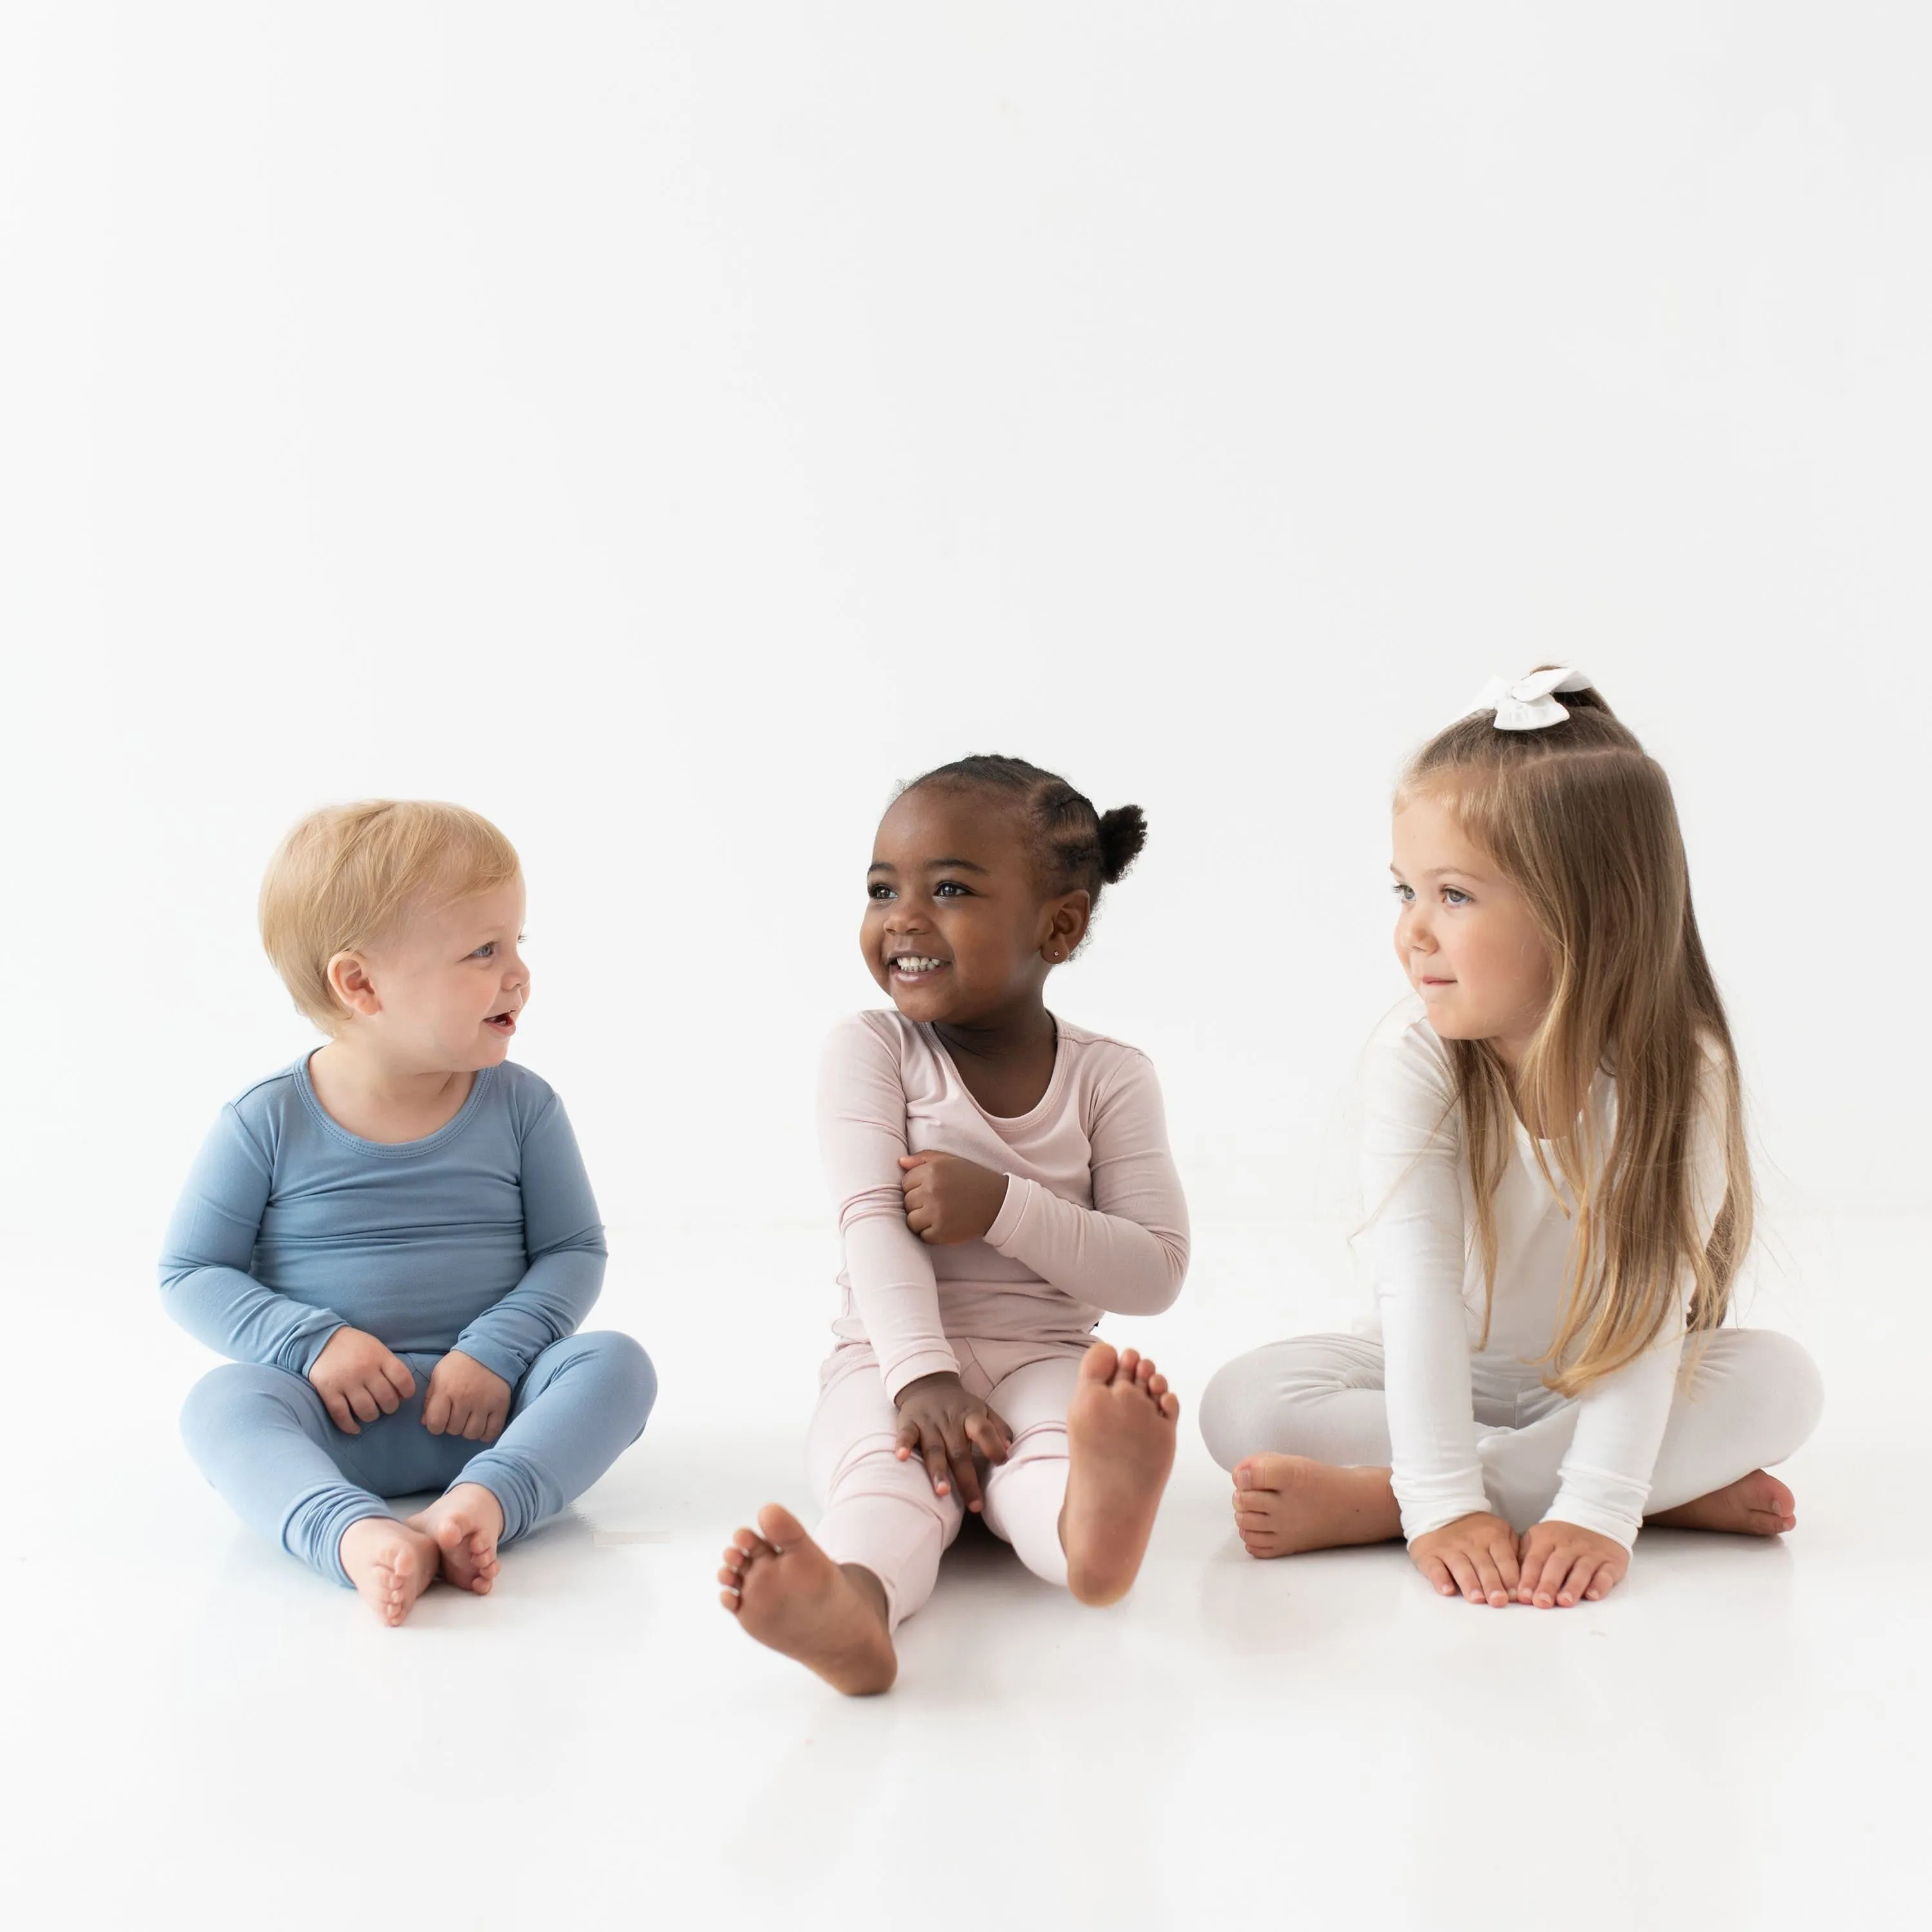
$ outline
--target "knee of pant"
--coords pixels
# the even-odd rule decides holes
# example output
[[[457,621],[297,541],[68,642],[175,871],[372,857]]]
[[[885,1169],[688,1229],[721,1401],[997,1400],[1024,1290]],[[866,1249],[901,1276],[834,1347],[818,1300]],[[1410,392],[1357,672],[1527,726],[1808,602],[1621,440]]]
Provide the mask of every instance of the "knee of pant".
[[[1249,1438],[1252,1432],[1247,1411],[1246,1384],[1252,1373],[1245,1358],[1238,1358],[1216,1371],[1202,1393],[1198,1406],[1198,1426],[1211,1458],[1222,1468],[1230,1470],[1257,1445]]]
[[[288,1384],[297,1379],[286,1371],[259,1364],[232,1363],[216,1368],[200,1378],[191,1388],[184,1403],[180,1418],[181,1433],[190,1449],[231,1431],[244,1407],[260,1398],[284,1402],[290,1393]]]
[[[1811,1436],[1822,1412],[1823,1398],[1822,1377],[1810,1353],[1790,1336],[1774,1330],[1749,1331],[1754,1379],[1761,1383],[1765,1395],[1759,1411],[1769,1420],[1774,1418],[1780,1457],[1793,1453]]]
[[[641,1430],[654,1404],[658,1387],[655,1367],[645,1349],[629,1335],[616,1331],[598,1331],[580,1339],[589,1346],[596,1359],[608,1367],[634,1406],[638,1428]]]

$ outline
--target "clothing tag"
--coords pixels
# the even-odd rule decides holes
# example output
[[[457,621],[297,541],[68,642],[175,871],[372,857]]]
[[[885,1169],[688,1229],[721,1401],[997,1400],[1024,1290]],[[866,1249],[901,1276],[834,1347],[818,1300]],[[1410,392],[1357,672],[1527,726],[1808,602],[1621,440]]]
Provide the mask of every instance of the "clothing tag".
[[[596,1529],[592,1534],[593,1545],[598,1546],[626,1545],[668,1544],[670,1540],[670,1532],[658,1530],[615,1529]]]

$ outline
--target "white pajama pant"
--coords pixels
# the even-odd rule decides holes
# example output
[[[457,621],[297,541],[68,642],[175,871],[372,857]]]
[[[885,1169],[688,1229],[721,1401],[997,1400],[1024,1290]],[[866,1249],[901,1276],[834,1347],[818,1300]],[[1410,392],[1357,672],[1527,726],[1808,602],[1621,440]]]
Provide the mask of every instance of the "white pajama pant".
[[[870,1348],[857,1345],[833,1357],[807,1436],[807,1474],[824,1512],[814,1535],[836,1562],[860,1564],[878,1577],[884,1590],[890,1628],[921,1607],[932,1592],[940,1556],[957,1535],[965,1512],[956,1492],[937,1495],[925,1464],[916,1454],[902,1462],[895,1454],[899,1423]],[[1068,1572],[1058,1528],[1069,1466],[1066,1420],[1081,1361],[1088,1345],[950,1339],[966,1390],[986,1402],[1007,1424],[1012,1438],[1009,1460],[983,1472],[984,1521],[1037,1576],[1064,1588]]]
[[[1809,1355],[1792,1339],[1774,1331],[1724,1328],[1687,1341],[1676,1396],[1655,1463],[1646,1508],[1654,1513],[1676,1507],[1790,1456],[1810,1436],[1822,1406],[1820,1377]],[[1264,1347],[1224,1365],[1201,1398],[1201,1427],[1211,1456],[1226,1469],[1255,1453],[1295,1454],[1338,1466],[1384,1466],[1391,1462],[1381,1342],[1352,1335],[1307,1336]],[[1490,1508],[1520,1534],[1541,1520],[1560,1487],[1560,1469],[1576,1424],[1577,1403],[1542,1386],[1538,1368],[1515,1359],[1472,1357],[1473,1429]]]

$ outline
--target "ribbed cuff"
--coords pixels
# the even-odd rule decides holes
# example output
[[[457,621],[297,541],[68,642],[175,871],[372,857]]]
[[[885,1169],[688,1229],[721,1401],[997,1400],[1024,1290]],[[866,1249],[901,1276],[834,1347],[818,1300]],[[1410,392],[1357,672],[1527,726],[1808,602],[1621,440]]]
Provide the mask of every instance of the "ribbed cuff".
[[[896,1402],[899,1392],[910,1384],[925,1376],[937,1373],[958,1374],[958,1360],[949,1346],[936,1348],[926,1348],[896,1360],[888,1368],[881,1364],[882,1378],[888,1398]]]
[[[1560,1490],[1542,1520],[1567,1522],[1606,1537],[1628,1551],[1632,1548],[1642,1524],[1641,1501],[1634,1515],[1592,1500],[1568,1486]]]
[[[453,1346],[453,1352],[464,1352],[506,1382],[514,1390],[527,1371],[529,1364],[508,1351],[484,1338],[466,1335],[460,1336]]]
[[[1032,1192],[1039,1184],[1022,1177],[1009,1175],[1000,1210],[983,1238],[997,1250],[1004,1252],[1005,1246],[1017,1232],[1030,1204]]]

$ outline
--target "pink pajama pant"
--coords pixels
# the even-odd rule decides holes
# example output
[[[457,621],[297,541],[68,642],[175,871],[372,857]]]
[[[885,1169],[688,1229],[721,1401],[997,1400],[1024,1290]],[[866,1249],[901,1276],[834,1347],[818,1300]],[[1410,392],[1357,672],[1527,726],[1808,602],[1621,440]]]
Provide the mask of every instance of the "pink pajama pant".
[[[811,1486],[824,1510],[814,1535],[835,1561],[860,1564],[878,1577],[885,1592],[890,1628],[923,1606],[934,1586],[940,1556],[957,1535],[965,1512],[956,1495],[937,1496],[924,1463],[916,1456],[902,1462],[895,1453],[899,1421],[869,1348],[859,1343],[841,1348],[825,1366],[823,1391],[808,1433],[806,1457]],[[1058,1528],[1068,1473],[1066,1416],[1087,1344],[949,1339],[965,1388],[1004,1419],[1013,1437],[1009,1460],[985,1472],[983,1520],[1037,1576],[1064,1587],[1068,1574]]]

